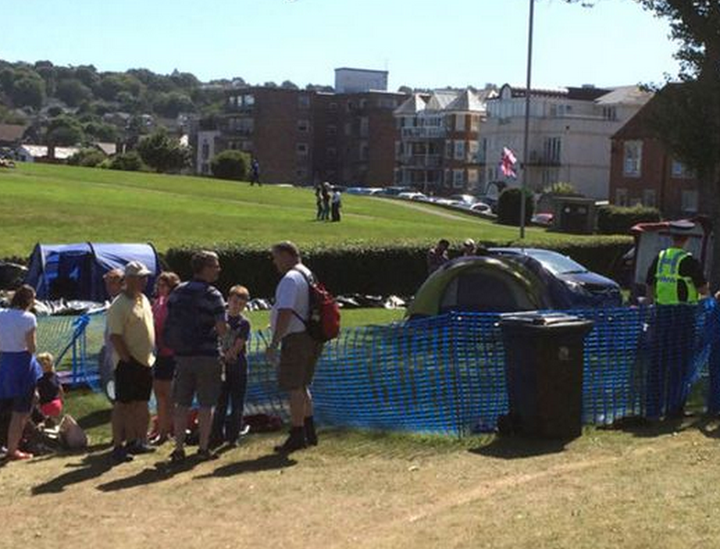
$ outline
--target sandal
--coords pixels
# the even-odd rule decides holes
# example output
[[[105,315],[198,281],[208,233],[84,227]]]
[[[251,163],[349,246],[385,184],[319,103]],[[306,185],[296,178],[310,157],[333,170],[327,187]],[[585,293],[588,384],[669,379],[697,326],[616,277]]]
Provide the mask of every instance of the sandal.
[[[8,454],[8,459],[12,461],[30,460],[34,457],[33,454],[24,452],[19,450],[15,450],[14,452]]]

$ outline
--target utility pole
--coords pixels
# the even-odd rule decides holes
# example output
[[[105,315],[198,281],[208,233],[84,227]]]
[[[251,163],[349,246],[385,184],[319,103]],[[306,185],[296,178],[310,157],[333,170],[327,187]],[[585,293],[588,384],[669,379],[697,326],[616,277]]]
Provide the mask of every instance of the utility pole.
[[[525,114],[524,137],[521,190],[521,209],[520,232],[520,239],[525,239],[526,213],[526,194],[528,187],[527,182],[529,154],[530,107],[531,103],[532,65],[533,39],[534,21],[534,14],[535,0],[529,0],[528,50],[527,59],[527,71],[525,99]]]

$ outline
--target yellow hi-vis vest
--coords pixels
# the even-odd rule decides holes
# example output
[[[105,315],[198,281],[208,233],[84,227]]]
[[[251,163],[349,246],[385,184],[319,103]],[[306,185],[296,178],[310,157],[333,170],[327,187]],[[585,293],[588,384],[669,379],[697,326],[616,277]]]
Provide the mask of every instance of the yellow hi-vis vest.
[[[669,248],[659,253],[656,275],[655,294],[655,300],[658,305],[674,305],[684,303],[694,304],[698,302],[699,298],[698,292],[693,281],[690,277],[684,277],[680,275],[680,264],[682,260],[691,255],[683,249],[675,248]],[[686,285],[688,294],[687,301],[684,302],[680,301],[678,293],[678,282],[683,280]]]

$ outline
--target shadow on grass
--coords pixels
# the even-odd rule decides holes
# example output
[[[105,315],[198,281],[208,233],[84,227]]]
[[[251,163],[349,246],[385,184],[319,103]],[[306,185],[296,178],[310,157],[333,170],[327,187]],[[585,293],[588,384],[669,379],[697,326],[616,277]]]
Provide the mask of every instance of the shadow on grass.
[[[45,483],[33,487],[31,491],[33,495],[41,495],[45,494],[62,493],[69,486],[91,480],[98,477],[107,472],[112,468],[110,457],[106,452],[99,454],[88,454],[81,462],[66,465],[67,468],[71,470]]]
[[[110,424],[111,418],[111,409],[105,409],[101,410],[97,410],[86,415],[85,415],[77,420],[80,427],[85,431]]]
[[[178,474],[189,472],[200,462],[192,456],[187,458],[181,463],[177,464],[173,464],[167,461],[156,463],[153,467],[149,467],[144,469],[135,475],[105,483],[97,486],[97,490],[104,492],[112,492],[139,487],[166,481]]]
[[[491,457],[501,459],[519,459],[536,457],[544,455],[559,453],[563,452],[567,443],[572,442],[569,440],[559,440],[514,436],[497,436],[492,439],[490,443],[469,450],[470,453],[486,457]]]
[[[247,473],[276,470],[287,468],[296,465],[297,461],[292,459],[286,455],[276,454],[271,454],[252,459],[229,464],[218,468],[210,473],[195,477],[196,480],[212,478],[225,478]]]
[[[653,438],[691,430],[697,430],[706,436],[714,438],[720,438],[720,423],[717,417],[708,415],[691,415],[681,418],[670,418],[662,420],[650,420],[638,417],[622,419],[610,426],[600,430],[616,430],[642,438]]]

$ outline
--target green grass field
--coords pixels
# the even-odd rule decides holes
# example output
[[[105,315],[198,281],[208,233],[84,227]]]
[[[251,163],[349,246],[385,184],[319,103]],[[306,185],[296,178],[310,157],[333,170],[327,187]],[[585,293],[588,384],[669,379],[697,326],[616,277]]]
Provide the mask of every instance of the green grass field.
[[[512,241],[517,238],[517,229],[498,225],[461,213],[455,213],[432,206],[374,198],[344,196],[344,217],[341,225],[314,222],[315,200],[312,191],[270,186],[258,187],[206,178],[149,174],[63,166],[20,164],[13,170],[0,170],[0,219],[3,229],[0,241],[0,257],[27,257],[35,243],[66,243],[87,241],[110,242],[152,242],[161,253],[176,245],[197,244],[234,243],[265,246],[280,239],[294,239],[300,246],[362,242],[376,242],[382,244],[401,241],[429,243],[443,236],[456,241],[471,237],[480,240]],[[554,240],[569,239],[563,235],[547,233],[543,229],[530,228],[527,236]]]

